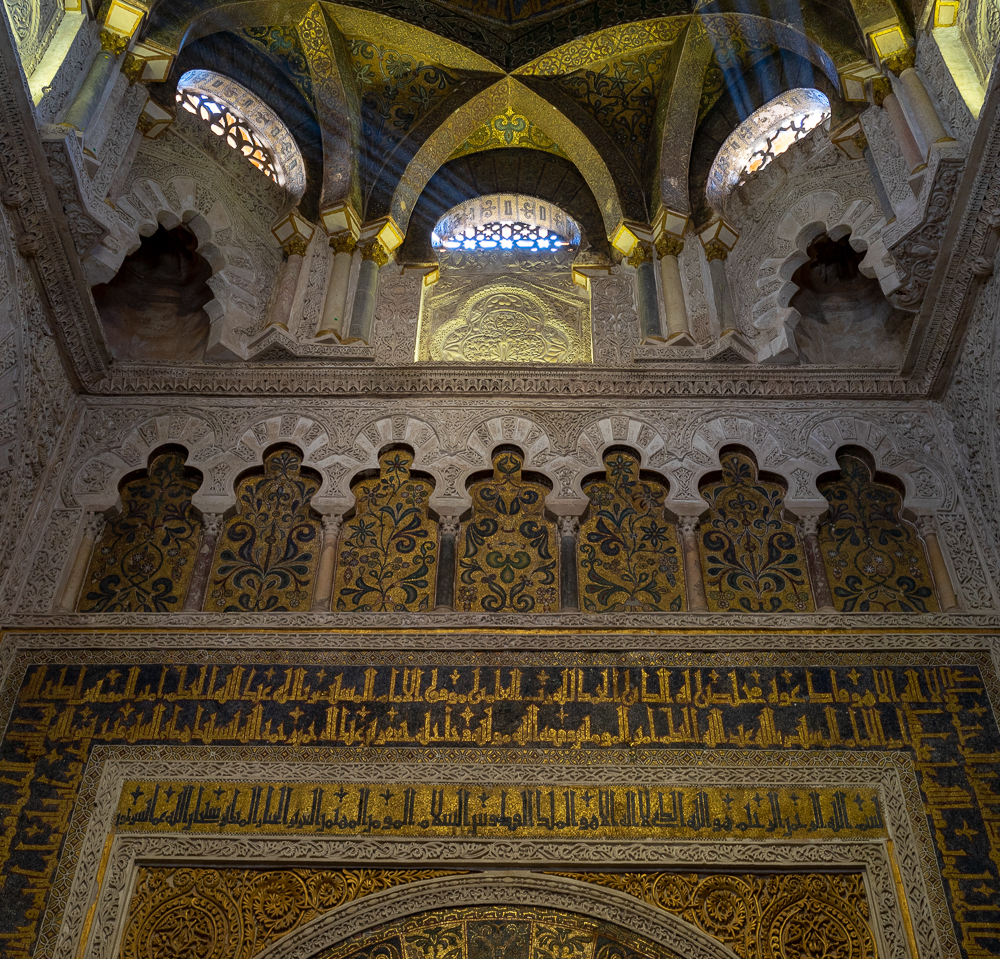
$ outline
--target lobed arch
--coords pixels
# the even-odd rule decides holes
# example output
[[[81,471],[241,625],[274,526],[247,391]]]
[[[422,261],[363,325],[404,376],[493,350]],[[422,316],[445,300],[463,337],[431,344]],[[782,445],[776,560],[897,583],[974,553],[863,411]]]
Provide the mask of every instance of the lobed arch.
[[[240,327],[253,327],[266,307],[252,291],[255,286],[270,284],[261,275],[267,265],[253,262],[240,243],[234,216],[226,202],[203,183],[190,176],[174,176],[163,185],[150,177],[132,182],[129,192],[118,199],[119,220],[126,234],[122,242],[110,236],[95,247],[82,262],[90,285],[108,282],[117,274],[126,256],[139,249],[143,237],[150,236],[161,226],[168,230],[183,225],[193,233],[197,241],[197,251],[214,270],[207,283],[215,296],[202,307],[211,319],[205,357],[212,359],[241,358],[245,348],[235,332]],[[278,267],[278,257],[276,252],[273,267]]]
[[[885,218],[870,200],[862,199],[848,202],[833,190],[825,189],[812,192],[799,200],[784,216],[766,244],[755,278],[756,295],[751,318],[754,327],[767,335],[766,355],[776,357],[787,351],[796,352],[794,330],[802,316],[788,304],[799,288],[791,280],[796,270],[810,259],[806,250],[815,239],[825,233],[835,242],[848,235],[851,248],[865,255],[859,267],[864,276],[877,278],[884,294],[888,297],[899,287],[901,280],[897,267],[882,238],[882,231],[886,225]],[[750,304],[739,304],[743,308],[750,309]]]
[[[404,235],[417,201],[432,177],[462,143],[480,127],[510,107],[527,118],[559,145],[584,177],[599,206],[607,235],[613,235],[623,216],[615,179],[595,147],[579,128],[554,106],[512,77],[505,77],[464,104],[431,134],[410,161],[396,187],[391,200],[390,213]]]
[[[308,959],[348,938],[375,929],[390,922],[430,910],[482,906],[534,906],[578,914],[614,924],[655,943],[684,959],[736,959],[736,955],[726,946],[681,919],[619,891],[570,878],[511,870],[507,870],[419,881],[367,896],[335,909],[302,926],[261,953],[257,959]]]
[[[668,453],[666,438],[659,429],[645,420],[632,416],[605,416],[585,427],[578,435],[576,445],[576,456],[584,467],[577,482],[582,496],[582,480],[594,469],[600,469],[605,451],[612,447],[625,446],[632,448],[639,457],[642,468],[660,470]]]

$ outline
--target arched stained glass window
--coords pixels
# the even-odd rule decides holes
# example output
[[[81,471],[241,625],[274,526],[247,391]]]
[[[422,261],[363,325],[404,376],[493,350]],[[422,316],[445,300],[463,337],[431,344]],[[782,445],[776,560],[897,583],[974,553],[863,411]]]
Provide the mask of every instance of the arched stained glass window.
[[[234,80],[207,70],[192,70],[184,74],[179,80],[175,99],[179,107],[207,122],[211,131],[277,184],[297,196],[301,195],[305,187],[304,163],[293,137],[279,117],[257,96]]]
[[[733,189],[764,168],[774,159],[830,117],[831,110],[828,98],[818,90],[810,88],[797,88],[781,94],[753,113],[730,134],[719,151],[709,174],[706,191],[709,202],[717,207]]]

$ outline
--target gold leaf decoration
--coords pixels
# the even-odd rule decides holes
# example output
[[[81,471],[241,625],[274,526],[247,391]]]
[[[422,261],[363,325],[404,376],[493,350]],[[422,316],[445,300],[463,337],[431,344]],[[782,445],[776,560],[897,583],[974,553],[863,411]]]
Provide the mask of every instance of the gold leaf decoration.
[[[561,156],[567,156],[561,147],[538,127],[532,120],[508,107],[505,113],[499,114],[471,134],[447,159],[451,160],[466,155],[493,149],[512,147],[524,147],[546,152]]]

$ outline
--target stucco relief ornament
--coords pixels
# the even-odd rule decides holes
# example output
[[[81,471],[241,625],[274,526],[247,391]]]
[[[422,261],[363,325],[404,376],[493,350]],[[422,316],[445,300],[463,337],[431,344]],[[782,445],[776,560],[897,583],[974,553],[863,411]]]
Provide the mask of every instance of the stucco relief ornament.
[[[467,320],[454,321],[444,326],[432,345],[432,355],[443,360],[474,362],[571,362],[575,359],[574,339],[568,331],[562,329],[539,298],[525,291],[492,287],[484,291],[485,295],[470,305]]]

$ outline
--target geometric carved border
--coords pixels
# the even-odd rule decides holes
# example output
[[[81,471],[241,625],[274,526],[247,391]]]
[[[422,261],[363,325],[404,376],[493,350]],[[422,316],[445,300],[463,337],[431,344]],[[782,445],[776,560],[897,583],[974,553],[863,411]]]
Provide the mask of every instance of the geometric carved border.
[[[953,959],[959,955],[911,762],[907,757],[882,753],[768,754],[748,769],[735,749],[707,755],[693,750],[639,751],[634,764],[601,763],[601,757],[577,756],[537,765],[540,750],[531,750],[502,762],[471,756],[471,762],[385,762],[336,762],[328,749],[320,763],[293,760],[304,753],[282,748],[237,749],[119,747],[95,746],[61,864],[58,889],[71,882],[55,949],[35,953],[68,959],[77,953],[95,888],[101,892],[89,931],[88,959],[110,959],[117,954],[138,863],[166,862],[205,865],[279,863],[286,866],[353,865],[371,866],[462,865],[488,869],[533,868],[664,868],[683,866],[734,869],[773,866],[803,870],[826,866],[863,868],[872,902],[872,928],[884,959],[907,959],[909,954],[886,842],[702,842],[469,839],[400,840],[377,837],[340,838],[275,836],[264,839],[239,836],[119,834],[108,844],[123,782],[130,779],[189,779],[289,781],[510,783],[683,785],[766,788],[769,784],[799,786],[878,787],[907,902],[920,959]],[[294,933],[297,943],[314,924],[320,930],[334,924],[340,939],[347,917],[344,906]],[[527,879],[522,870],[512,888],[507,880],[482,887],[492,890],[481,901],[502,902],[504,889],[516,888]],[[358,907],[369,926],[389,903]],[[278,942],[265,955],[286,958],[308,953],[278,951]],[[383,893],[365,898],[365,903],[382,902]],[[612,890],[591,892],[599,902]],[[54,919],[59,907],[52,900],[48,914]],[[318,951],[321,943],[311,940],[310,953]],[[51,942],[52,929],[38,943]],[[457,892],[450,902],[465,902]],[[258,761],[242,758],[252,752]],[[649,907],[662,920],[663,912]]]

